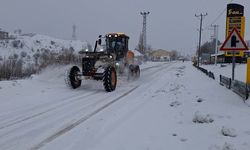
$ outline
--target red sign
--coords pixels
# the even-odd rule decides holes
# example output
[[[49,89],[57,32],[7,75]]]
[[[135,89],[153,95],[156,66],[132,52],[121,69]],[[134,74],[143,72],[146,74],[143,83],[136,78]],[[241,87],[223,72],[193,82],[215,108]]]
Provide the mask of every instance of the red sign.
[[[222,51],[237,51],[248,50],[248,46],[247,45],[239,33],[237,29],[238,28],[234,28],[227,38],[226,39],[220,49]]]

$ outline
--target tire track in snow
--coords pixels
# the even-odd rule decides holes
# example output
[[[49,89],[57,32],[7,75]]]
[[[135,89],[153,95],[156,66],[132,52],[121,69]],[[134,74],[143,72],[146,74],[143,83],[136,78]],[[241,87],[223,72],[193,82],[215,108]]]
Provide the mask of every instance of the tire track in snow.
[[[125,94],[127,90],[112,99],[106,102],[106,98],[103,98],[99,99],[98,97],[98,101],[91,103],[84,104],[84,107],[81,107],[76,111],[73,112],[80,113],[84,116],[86,116],[87,119],[83,121],[78,124],[75,122],[78,122],[79,118],[84,118],[81,116],[79,116],[74,119],[77,120],[73,122],[74,124],[72,125],[72,121],[64,122],[62,125],[64,126],[59,127],[55,130],[44,136],[39,139],[36,143],[39,143],[39,141],[47,141],[42,139],[46,139],[49,140],[45,137],[50,137],[49,139],[53,139],[51,141],[47,142],[45,142],[45,145],[50,142],[57,138],[57,137],[62,135],[69,131],[83,122],[84,122],[96,114],[96,113],[95,113],[89,117],[88,116],[87,118],[88,114],[93,114],[91,113],[104,105],[109,104],[107,107],[116,101],[114,101],[114,100],[122,98],[120,95],[122,95],[127,96],[123,94]],[[19,127],[29,126],[33,129],[31,130],[25,131],[21,131],[22,132],[18,134],[20,135],[14,135],[12,136],[16,138],[8,138],[5,143],[14,144],[14,143],[10,141],[19,141],[18,139],[24,137],[22,136],[27,135],[31,133],[36,129],[42,128],[37,125],[34,129],[31,125],[35,122],[34,121],[38,122],[38,119],[43,118],[41,117],[47,116],[46,119],[49,117],[49,118],[53,118],[60,110],[64,110],[66,106],[67,107],[70,107],[66,104],[65,104],[55,110],[52,110],[46,113],[42,114],[39,115],[19,123],[11,126],[15,127],[13,131],[12,127],[10,132],[9,130],[8,133],[1,136],[4,137],[9,136],[20,130]],[[159,65],[146,68],[144,68],[143,72],[145,73],[144,77],[151,77],[155,74],[161,71],[162,69],[167,68],[173,64],[174,63],[165,63]],[[140,84],[141,83],[136,81],[135,84],[130,84],[129,82],[127,86],[130,85],[130,90],[134,88],[134,87],[138,88]],[[81,96],[77,95],[77,99],[74,95],[74,100],[70,100],[72,101],[76,100],[79,102],[80,97],[86,97],[86,95]],[[92,106],[96,106],[91,111],[91,109],[86,112],[87,113],[83,113],[81,112],[91,107],[93,108]],[[57,136],[53,138],[52,134],[53,135],[57,134]],[[65,97],[62,101],[66,101]],[[104,108],[97,112],[97,113],[103,110]],[[6,127],[7,131],[8,130],[10,129]],[[92,96],[96,96],[95,94]],[[62,129],[66,129],[64,130],[62,131]],[[108,103],[113,102],[110,104]],[[46,106],[45,108],[42,109],[46,109]],[[57,132],[61,131],[60,133]],[[35,150],[35,145],[34,148]]]
[[[144,71],[152,69],[161,67],[166,64],[167,64],[169,63],[166,63],[158,65],[145,68],[141,69],[141,71]]]
[[[116,102],[120,100],[124,97],[131,93],[139,87],[139,85],[138,85],[127,92],[118,97],[114,99],[108,103],[100,107],[92,112],[88,114],[76,121],[59,130],[42,141],[36,145],[31,148],[30,150],[37,150],[41,148],[47,144],[51,142],[57,138],[63,135],[76,127],[81,124],[93,117],[110,106]]]
[[[164,63],[159,65],[146,68],[142,69],[143,72],[145,72],[151,69],[157,69],[153,72],[150,72],[150,76],[153,76],[157,73],[162,70],[170,67],[177,62],[172,62],[170,63]],[[147,74],[146,76],[148,76]]]
[[[55,105],[60,103],[64,103],[64,102],[72,99],[72,98],[72,96],[68,96],[70,97],[66,97],[62,99],[59,99],[59,101],[52,102],[48,102],[36,105],[29,108],[28,108],[21,110],[9,112],[5,112],[5,114],[1,114],[0,117],[0,124],[6,124],[8,122],[12,122],[18,119],[19,118],[23,118],[21,117],[26,116],[28,115],[18,116],[15,115],[19,114],[17,115],[29,112],[31,112],[40,108],[46,107],[51,105]],[[78,94],[76,95],[72,95],[74,96],[73,98],[76,97],[84,95],[82,94]],[[12,120],[8,120],[9,117],[10,119],[9,115],[10,116],[15,116]],[[4,118],[6,115],[7,117],[8,115],[8,117]],[[4,121],[7,120],[9,121]]]
[[[52,111],[59,109],[61,107],[73,102],[76,102],[82,99],[79,98],[85,98],[89,96],[91,96],[95,94],[95,92],[92,92],[92,93],[84,95],[80,94],[72,98],[66,98],[61,101],[58,102],[61,104],[55,103],[53,107],[47,109],[31,115],[22,116],[10,121],[1,123],[5,125],[0,125],[0,130],[10,127],[11,127],[20,123],[22,123],[31,119],[33,119],[37,117],[41,116]],[[142,71],[146,71],[151,69],[160,68],[159,70],[161,70],[164,65],[169,63],[165,63],[163,64],[162,64],[150,67],[144,68],[143,67]],[[37,106],[30,109],[32,110],[36,108],[38,108],[41,106]],[[41,104],[44,105],[46,104]]]
[[[63,101],[59,101],[63,103],[58,104],[54,104],[56,105],[52,107],[40,112],[30,115],[28,115],[24,117],[23,116],[18,118],[19,119],[12,120],[8,122],[2,123],[5,124],[0,126],[0,130],[16,125],[20,123],[22,123],[31,119],[33,119],[40,116],[50,112],[58,109],[68,104],[72,104],[72,103],[80,101],[83,97],[85,98],[89,96],[91,96],[95,94],[95,92],[91,92],[91,93],[84,95],[78,95],[72,98],[69,99],[71,100],[65,99]],[[68,101],[65,101],[66,100]]]

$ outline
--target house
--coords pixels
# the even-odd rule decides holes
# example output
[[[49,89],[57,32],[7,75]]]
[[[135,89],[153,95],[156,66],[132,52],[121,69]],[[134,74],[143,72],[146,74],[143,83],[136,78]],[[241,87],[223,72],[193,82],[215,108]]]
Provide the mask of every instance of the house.
[[[213,63],[215,60],[216,55],[217,57],[217,62],[220,63],[231,63],[232,61],[232,54],[230,55],[228,55],[232,52],[228,51],[227,50],[227,54],[225,51],[219,51],[218,54],[212,54],[211,57],[211,62]],[[247,51],[243,51],[242,55],[239,56],[240,53],[239,52],[240,51],[236,52],[236,56],[237,54],[238,52],[238,57],[237,55],[235,59],[236,59],[236,62],[241,63],[245,63],[250,56],[250,50],[245,50]],[[246,40],[248,41],[245,41],[248,47],[250,47],[250,40]],[[223,45],[219,45],[219,50],[220,48]]]
[[[5,39],[7,39],[9,37],[8,32],[6,32],[0,29],[0,40]]]
[[[171,52],[165,51],[167,50],[157,49],[159,50],[155,50],[151,52],[150,56],[152,61],[170,61],[171,56]]]
[[[224,58],[225,60],[225,56],[224,52],[222,52],[220,51],[219,53],[215,54],[211,54],[211,63],[215,63],[215,60],[217,56],[217,63],[224,63],[225,62]]]

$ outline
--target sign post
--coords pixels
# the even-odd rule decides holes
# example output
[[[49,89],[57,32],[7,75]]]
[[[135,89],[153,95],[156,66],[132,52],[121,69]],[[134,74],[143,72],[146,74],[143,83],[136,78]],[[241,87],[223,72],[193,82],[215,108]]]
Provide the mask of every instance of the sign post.
[[[246,79],[246,83],[249,84],[250,84],[250,58],[248,58],[247,61],[247,68]]]
[[[232,51],[233,55],[232,62],[232,80],[234,80],[235,74],[234,75],[235,71],[235,52],[238,51],[248,50],[247,44],[245,42],[238,31],[237,28],[233,28],[233,29],[229,35],[224,42],[220,49],[222,51]]]
[[[233,53],[232,62],[232,80],[234,80],[235,72],[235,51],[231,52]]]

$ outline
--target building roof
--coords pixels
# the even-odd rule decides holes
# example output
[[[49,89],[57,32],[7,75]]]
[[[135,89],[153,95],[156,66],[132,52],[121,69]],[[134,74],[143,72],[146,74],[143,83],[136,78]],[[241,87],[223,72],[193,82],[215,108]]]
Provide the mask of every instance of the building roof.
[[[219,53],[217,54],[211,54],[211,57],[219,56],[223,56],[225,54],[223,53]]]
[[[135,50],[131,50],[134,54],[136,56],[142,56],[144,55],[139,52],[140,51]]]
[[[167,56],[171,56],[171,52],[165,50],[159,49],[158,50],[154,50],[152,53],[152,56],[156,57]]]
[[[6,31],[2,30],[2,28],[0,28],[0,32],[3,33],[9,33]]]

